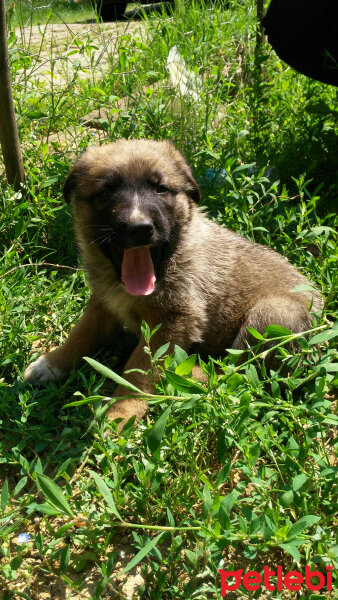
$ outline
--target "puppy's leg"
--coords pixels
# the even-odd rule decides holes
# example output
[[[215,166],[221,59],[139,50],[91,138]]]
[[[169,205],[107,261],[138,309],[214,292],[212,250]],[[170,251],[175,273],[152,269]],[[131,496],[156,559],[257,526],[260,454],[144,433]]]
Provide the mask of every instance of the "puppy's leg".
[[[311,317],[305,302],[301,302],[287,296],[262,298],[250,309],[232,345],[236,349],[245,349],[248,345],[252,346],[257,344],[257,340],[248,332],[247,327],[251,327],[257,330],[258,332],[263,333],[266,326],[273,324],[280,325],[295,333],[309,329],[311,326]],[[276,367],[277,365],[273,357],[268,355],[266,363],[268,367]],[[262,350],[269,348],[267,344],[263,346]]]
[[[107,414],[109,420],[124,418],[118,426],[120,432],[123,426],[132,416],[136,415],[136,423],[138,423],[146,412],[148,407],[146,401],[136,397],[137,398],[125,398],[115,403],[109,410]],[[134,351],[131,354],[123,370],[127,371],[130,369],[141,369],[146,372],[150,367],[150,363],[149,356],[144,351],[145,342],[142,336]],[[152,379],[141,373],[126,373],[126,379],[131,383],[137,387],[143,392],[150,394],[154,394],[154,385]],[[126,396],[128,390],[119,384],[114,391],[114,396]],[[161,346],[161,342],[157,345]]]
[[[174,340],[169,347],[168,352],[172,352],[175,344],[186,350],[191,346],[192,342],[199,338],[192,339],[192,336],[197,336],[197,332],[200,331],[199,325],[194,329],[193,319],[190,324],[190,328],[187,328],[186,317],[178,318],[168,326],[162,326],[156,334],[152,338],[150,343],[152,352],[165,343],[169,341]],[[115,403],[108,412],[108,418],[112,420],[123,417],[123,421],[117,426],[120,432],[125,422],[132,416],[136,415],[136,422],[140,421],[147,410],[147,401],[137,398],[126,398]],[[125,366],[125,370],[137,368],[146,371],[150,368],[150,363],[149,356],[144,351],[145,342],[142,337],[137,346],[131,355]],[[144,392],[149,393],[154,393],[154,384],[150,377],[148,377],[138,372],[126,374],[126,379]],[[114,392],[114,396],[119,397],[128,394],[127,390],[121,386],[117,386]]]
[[[28,366],[24,373],[24,380],[36,384],[43,382],[47,382],[56,378],[65,378],[72,369],[73,365],[79,364],[84,356],[94,354],[114,332],[118,328],[118,324],[113,315],[104,308],[100,302],[93,298],[91,298],[85,311],[79,321],[71,331],[66,341],[61,347],[42,356]]]
[[[136,415],[136,422],[139,422],[147,410],[147,402],[138,398],[132,398],[128,397],[115,403],[109,410],[107,414],[109,420],[113,420],[119,418],[123,418],[123,421],[119,424],[118,429],[121,430],[125,422],[132,416]],[[149,357],[144,351],[145,342],[142,337],[137,346],[132,353],[125,366],[125,371],[136,368],[146,371],[150,368],[150,362]],[[126,379],[142,391],[148,393],[154,393],[154,388],[153,383],[150,378],[138,372],[126,374]],[[119,397],[128,395],[128,390],[122,386],[118,385],[114,392],[114,396]]]
[[[127,420],[132,416],[136,415],[136,422],[139,422],[147,411],[147,405],[146,401],[136,398],[126,398],[119,401],[113,405],[107,414],[109,420],[113,420],[119,418],[123,418],[123,420],[118,426],[119,432]],[[125,367],[125,370],[136,368],[136,367],[145,370],[149,369],[150,365],[148,356],[144,351],[144,340],[141,340],[129,359]],[[154,388],[153,383],[150,378],[138,373],[131,373],[127,375],[127,380],[146,393],[154,393]],[[195,366],[192,373],[194,377],[203,382],[207,382],[207,378],[199,366]],[[127,393],[126,389],[121,386],[117,386],[114,392],[114,396],[123,396]]]

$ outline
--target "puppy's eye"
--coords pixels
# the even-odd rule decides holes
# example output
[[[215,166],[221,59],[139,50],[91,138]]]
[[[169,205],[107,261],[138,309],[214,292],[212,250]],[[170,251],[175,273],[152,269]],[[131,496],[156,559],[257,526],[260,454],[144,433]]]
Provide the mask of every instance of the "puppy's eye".
[[[160,194],[164,194],[170,191],[170,190],[167,186],[160,184],[156,187],[156,193]]]
[[[95,199],[99,207],[104,208],[102,207],[107,207],[109,206],[111,202],[111,198],[105,193],[101,193],[97,195]]]
[[[114,202],[114,198],[112,194],[107,192],[108,191],[102,191],[102,192],[96,195],[95,198],[95,204],[97,209],[100,210],[109,210],[112,206]]]

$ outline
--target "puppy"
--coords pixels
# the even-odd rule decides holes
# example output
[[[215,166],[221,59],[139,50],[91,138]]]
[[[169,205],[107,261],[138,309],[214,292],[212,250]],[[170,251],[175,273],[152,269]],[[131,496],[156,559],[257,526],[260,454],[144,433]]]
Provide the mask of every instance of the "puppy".
[[[92,294],[87,308],[63,346],[41,357],[25,370],[24,379],[35,384],[66,376],[83,357],[94,353],[104,345],[113,346],[114,340],[123,326],[139,335],[141,322],[145,320],[151,328],[163,323],[151,340],[154,349],[167,342],[214,357],[222,356],[226,348],[244,349],[251,340],[247,330],[248,325],[262,333],[268,324],[279,324],[296,333],[311,327],[311,311],[318,311],[323,304],[318,292],[291,293],[292,288],[308,282],[287,260],[271,249],[258,245],[211,221],[199,209],[200,191],[189,167],[182,155],[167,141],[135,140],[119,140],[112,144],[88,148],[71,169],[64,187],[64,198],[73,205],[76,235],[82,253]],[[146,403],[138,398],[125,398],[112,406],[109,417],[127,419],[135,414],[138,421],[146,411]],[[149,369],[149,358],[145,351],[142,338],[126,363],[125,369]],[[128,380],[145,392],[153,392],[152,381],[138,372],[128,373]],[[123,397],[126,391],[118,386],[114,395]]]

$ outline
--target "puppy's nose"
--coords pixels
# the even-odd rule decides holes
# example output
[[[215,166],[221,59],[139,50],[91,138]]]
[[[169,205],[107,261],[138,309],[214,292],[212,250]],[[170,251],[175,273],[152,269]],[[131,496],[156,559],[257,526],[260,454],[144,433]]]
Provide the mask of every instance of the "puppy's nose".
[[[134,222],[127,225],[126,235],[126,239],[129,244],[136,245],[143,245],[149,243],[151,239],[154,229],[154,227],[151,221],[142,221],[140,222]]]

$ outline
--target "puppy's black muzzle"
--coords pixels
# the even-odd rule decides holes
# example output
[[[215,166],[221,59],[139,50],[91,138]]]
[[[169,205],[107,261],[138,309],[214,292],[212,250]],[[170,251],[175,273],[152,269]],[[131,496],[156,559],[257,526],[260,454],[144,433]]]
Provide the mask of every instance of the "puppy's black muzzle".
[[[124,234],[125,244],[126,247],[135,247],[150,244],[152,240],[154,229],[153,223],[149,220],[133,223],[129,223],[125,225],[125,230]]]

